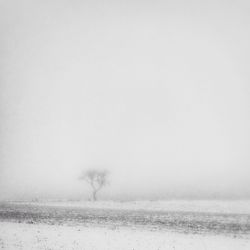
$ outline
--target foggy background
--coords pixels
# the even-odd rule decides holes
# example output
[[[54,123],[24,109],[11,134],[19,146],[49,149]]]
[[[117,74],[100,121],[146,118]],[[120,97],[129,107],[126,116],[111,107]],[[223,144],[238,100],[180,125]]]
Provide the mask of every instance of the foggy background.
[[[92,166],[110,170],[110,185],[98,195],[104,199],[153,199],[176,198],[250,198],[250,131],[250,46],[250,1],[144,1],[140,0],[118,1],[90,1],[70,0],[36,1],[0,0],[0,194],[0,199],[58,198],[87,199],[90,191],[88,185],[78,180],[81,171]]]

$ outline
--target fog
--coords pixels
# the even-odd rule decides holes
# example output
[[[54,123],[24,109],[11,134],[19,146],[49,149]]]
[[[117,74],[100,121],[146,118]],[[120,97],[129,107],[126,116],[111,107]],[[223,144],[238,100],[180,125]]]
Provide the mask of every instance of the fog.
[[[56,198],[85,199],[89,196],[89,186],[77,179],[82,171],[92,167],[109,170],[110,185],[99,194],[101,199],[157,199],[180,198],[250,198],[250,131],[250,58],[250,1],[144,1],[140,0],[118,1],[88,1],[70,0],[36,1],[0,0],[0,199]]]

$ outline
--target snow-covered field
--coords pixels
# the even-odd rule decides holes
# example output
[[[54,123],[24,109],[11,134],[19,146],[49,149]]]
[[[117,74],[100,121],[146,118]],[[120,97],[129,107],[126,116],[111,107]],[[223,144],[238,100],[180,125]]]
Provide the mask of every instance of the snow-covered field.
[[[74,227],[70,226],[61,226],[37,224],[34,225],[5,222],[0,222],[0,249],[13,250],[19,249],[28,250],[40,249],[43,250],[95,250],[152,250],[235,250],[250,250],[250,240],[245,238],[232,238],[224,236],[198,235],[181,234],[177,233],[141,230],[140,231],[126,228],[112,230],[108,228],[104,228],[82,227],[78,226]]]
[[[168,201],[132,201],[128,202],[108,201],[101,201],[95,202],[83,201],[81,202],[77,201],[73,202],[65,201],[54,202],[56,201],[25,202],[21,202],[21,204],[37,205],[42,206],[56,206],[71,207],[90,208],[109,209],[132,210],[140,210],[163,211],[179,211],[188,212],[225,213],[246,214],[250,214],[250,200],[170,200]],[[17,202],[14,203],[17,204]]]
[[[27,250],[32,249],[91,250],[124,250],[150,250],[169,250],[242,250],[250,250],[250,201],[139,201],[137,202],[35,202],[31,203],[10,202],[0,203],[0,249],[10,250],[15,249]]]

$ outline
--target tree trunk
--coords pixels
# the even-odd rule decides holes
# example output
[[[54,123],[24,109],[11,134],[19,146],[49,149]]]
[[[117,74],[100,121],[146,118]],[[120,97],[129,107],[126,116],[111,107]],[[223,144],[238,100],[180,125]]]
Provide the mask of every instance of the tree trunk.
[[[92,198],[94,202],[95,201],[97,200],[96,193],[97,195],[97,191],[95,189],[92,194]]]

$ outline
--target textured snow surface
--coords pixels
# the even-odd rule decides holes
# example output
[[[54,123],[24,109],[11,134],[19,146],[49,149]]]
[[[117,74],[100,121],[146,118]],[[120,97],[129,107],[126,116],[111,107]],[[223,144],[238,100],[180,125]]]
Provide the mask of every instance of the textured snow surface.
[[[26,202],[26,204],[40,205],[51,206],[66,206],[77,207],[92,208],[111,209],[134,210],[141,210],[168,211],[183,211],[188,212],[225,213],[246,214],[250,214],[250,200],[171,200],[169,201],[137,201],[127,202],[107,201],[89,202],[85,201],[81,202],[62,202]]]
[[[67,226],[36,224],[31,224],[4,222],[0,222],[0,249],[13,250],[19,249],[28,250],[34,249],[53,250],[61,249],[62,250],[81,250],[126,250],[171,250],[245,250],[250,250],[250,239],[246,238],[232,238],[224,236],[199,235],[164,232],[153,232],[145,230],[137,230],[125,228],[119,229],[92,227]]]
[[[116,205],[114,202],[110,209],[103,206],[98,208],[94,206],[104,204],[102,203],[96,203],[92,205],[93,207],[88,207],[66,204],[63,206],[64,202],[59,206],[55,204],[46,205],[46,203],[43,205],[30,204],[2,203],[0,206],[0,221],[9,221],[13,222],[37,224],[41,223],[51,225],[60,225],[85,226],[89,225],[94,226],[105,226],[137,228],[163,231],[162,230],[194,234],[198,233],[223,234],[228,234],[236,236],[245,235],[250,235],[250,214],[211,213],[203,212],[195,212],[175,211],[163,211],[143,209],[143,206],[136,206],[142,209],[126,209],[126,205],[121,209],[112,209]]]

